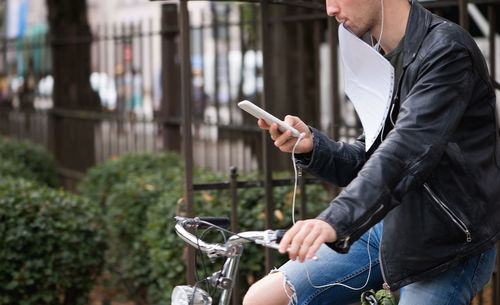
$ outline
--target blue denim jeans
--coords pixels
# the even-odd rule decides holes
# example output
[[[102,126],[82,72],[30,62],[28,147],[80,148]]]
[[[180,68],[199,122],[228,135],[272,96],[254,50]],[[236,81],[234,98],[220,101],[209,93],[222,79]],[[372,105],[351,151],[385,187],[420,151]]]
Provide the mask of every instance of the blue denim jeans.
[[[303,263],[296,261],[289,261],[277,270],[284,274],[289,285],[295,293],[291,297],[290,304],[351,304],[359,301],[361,292],[372,289],[378,290],[382,288],[383,280],[379,263],[378,250],[382,234],[383,221],[374,227],[353,244],[348,254],[339,254],[324,245],[320,249],[317,253],[317,260],[307,260]],[[490,278],[494,268],[496,257],[496,246],[462,264],[453,268],[432,279],[414,283],[400,289],[400,305],[419,305],[470,304],[475,294],[479,292]]]

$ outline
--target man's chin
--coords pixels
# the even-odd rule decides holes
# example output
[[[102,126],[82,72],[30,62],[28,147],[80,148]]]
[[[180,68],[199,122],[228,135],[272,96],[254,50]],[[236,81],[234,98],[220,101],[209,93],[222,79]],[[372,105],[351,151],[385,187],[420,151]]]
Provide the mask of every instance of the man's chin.
[[[361,38],[368,32],[366,31],[361,30],[358,28],[353,26],[347,21],[343,23],[345,28],[349,30],[352,33],[358,37]]]

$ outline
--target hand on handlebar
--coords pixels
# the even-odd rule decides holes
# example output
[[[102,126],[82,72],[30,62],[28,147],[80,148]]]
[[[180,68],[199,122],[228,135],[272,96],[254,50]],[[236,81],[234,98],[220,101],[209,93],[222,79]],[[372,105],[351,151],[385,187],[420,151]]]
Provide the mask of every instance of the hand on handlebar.
[[[261,129],[268,130],[272,139],[274,140],[274,145],[284,152],[292,152],[294,146],[298,138],[293,136],[291,131],[289,130],[283,133],[278,129],[278,124],[274,123],[269,125],[262,119],[258,119],[258,125]],[[298,153],[307,153],[313,150],[313,135],[306,124],[299,118],[295,116],[286,115],[284,121],[288,124],[298,130],[303,136],[302,140],[298,145],[295,152]]]
[[[289,258],[294,261],[298,258],[300,262],[303,262],[306,258],[309,259],[313,258],[316,252],[324,242],[333,242],[337,240],[337,234],[334,228],[325,221],[317,219],[309,219],[307,220],[299,221],[290,229],[289,229],[280,242],[279,251],[281,253],[289,252]]]

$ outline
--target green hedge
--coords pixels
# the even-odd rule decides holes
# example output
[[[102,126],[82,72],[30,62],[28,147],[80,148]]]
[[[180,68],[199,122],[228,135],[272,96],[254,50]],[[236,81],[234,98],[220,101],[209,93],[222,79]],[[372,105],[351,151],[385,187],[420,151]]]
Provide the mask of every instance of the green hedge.
[[[57,174],[55,161],[51,154],[46,151],[42,146],[28,141],[11,138],[0,137],[0,177],[12,176],[21,177],[43,183],[52,187],[57,187],[59,183]]]
[[[38,183],[43,183],[43,181],[36,181],[40,180],[34,172],[23,164],[13,160],[7,159],[0,157],[0,177],[21,177],[28,180],[35,181],[40,182]]]
[[[89,292],[101,272],[106,242],[100,228],[101,224],[97,207],[85,198],[22,179],[8,177],[0,179],[0,304],[86,304]]]
[[[158,204],[161,196],[171,188],[180,185],[179,181],[172,183],[174,178],[159,174],[133,176],[127,181],[117,184],[111,187],[105,207],[106,211],[105,215],[106,225],[110,243],[110,247],[107,253],[107,268],[111,275],[112,282],[120,288],[124,289],[128,297],[140,303],[152,299],[148,296],[150,287],[155,286],[155,278],[153,274],[155,267],[151,262],[149,256],[149,248],[143,237],[147,232],[147,210]]]
[[[110,247],[106,254],[106,270],[110,276],[109,284],[125,292],[129,298],[142,302],[148,299],[147,291],[152,284],[149,272],[151,265],[148,260],[147,248],[143,245],[141,238],[146,226],[146,212],[150,205],[157,204],[159,197],[171,187],[182,185],[183,175],[183,163],[179,154],[171,153],[155,154],[146,152],[144,153],[134,153],[123,155],[116,159],[104,162],[89,170],[86,177],[79,186],[80,191],[89,197],[92,201],[100,203],[105,221],[105,227]]]
[[[185,283],[185,272],[184,242],[175,235],[173,216],[185,213],[183,182],[184,173],[182,159],[175,154],[130,154],[113,161],[106,162],[91,170],[81,187],[92,198],[99,198],[103,203],[106,227],[110,245],[106,255],[107,261],[107,269],[111,276],[111,283],[117,285],[138,303],[157,304],[169,304],[171,291],[175,285]],[[264,192],[262,188],[238,189],[240,230],[264,230]],[[230,216],[230,198],[228,190],[196,191],[194,195],[196,216]],[[264,249],[256,245],[250,245],[245,248],[240,267],[240,280],[244,289],[253,281],[264,275]],[[274,187],[273,196],[276,207],[276,228],[288,228],[291,223],[291,201],[292,187]],[[320,185],[307,186],[309,215],[314,216],[325,207],[328,200],[326,193]],[[208,170],[195,169],[195,183],[228,181],[227,173],[215,173]],[[262,178],[258,173],[240,175],[239,180],[257,180]],[[276,266],[287,259],[276,253]],[[290,177],[289,173],[275,174],[275,178]]]
[[[138,175],[142,175],[150,173],[159,173],[163,171],[168,175],[172,174],[172,171],[177,171],[177,174],[182,175],[183,170],[181,157],[177,154],[171,153],[156,154],[147,152],[141,153],[132,153],[123,155],[115,159],[104,162],[90,169],[82,182],[79,186],[79,190],[83,193],[87,195],[90,199],[104,204],[112,186],[121,183],[126,182],[131,176]]]

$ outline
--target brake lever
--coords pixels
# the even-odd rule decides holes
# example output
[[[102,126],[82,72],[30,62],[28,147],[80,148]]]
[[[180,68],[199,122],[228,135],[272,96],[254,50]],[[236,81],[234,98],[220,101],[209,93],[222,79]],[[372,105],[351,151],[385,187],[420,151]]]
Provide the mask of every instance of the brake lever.
[[[286,232],[286,230],[265,230],[263,233],[262,238],[253,240],[255,243],[269,248],[278,249],[279,247],[279,243]]]
[[[288,231],[284,230],[267,230],[263,232],[265,233],[263,239],[257,240],[255,240],[255,243],[270,248],[278,250],[279,248],[279,242],[280,244],[282,238],[285,234]],[[317,256],[313,256],[311,259],[318,262],[319,258]],[[288,248],[287,251],[289,250]]]

